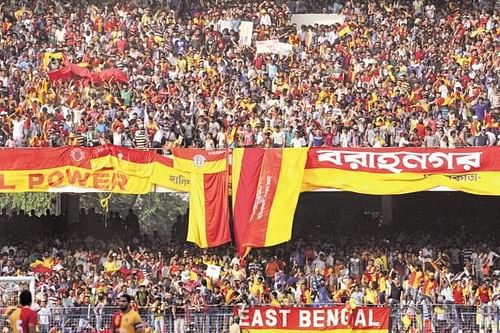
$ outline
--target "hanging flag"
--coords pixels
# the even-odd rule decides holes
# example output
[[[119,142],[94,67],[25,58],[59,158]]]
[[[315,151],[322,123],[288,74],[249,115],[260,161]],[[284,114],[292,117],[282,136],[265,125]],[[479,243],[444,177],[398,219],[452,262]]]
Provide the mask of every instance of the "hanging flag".
[[[243,240],[252,211],[257,191],[258,182],[264,154],[264,149],[234,149],[232,155],[232,197],[233,219],[233,231],[238,253],[243,256],[248,251],[243,245]]]
[[[187,240],[194,243],[203,248],[214,247],[224,244],[230,241],[228,194],[227,150],[195,150],[191,149],[175,148],[173,151],[175,168],[190,173],[190,187],[189,212],[188,233]]]
[[[302,184],[303,171],[307,157],[307,148],[292,149],[233,149],[233,212],[235,239],[238,250],[241,254],[246,253],[248,247],[267,247],[277,245],[289,241],[291,237],[294,214]]]

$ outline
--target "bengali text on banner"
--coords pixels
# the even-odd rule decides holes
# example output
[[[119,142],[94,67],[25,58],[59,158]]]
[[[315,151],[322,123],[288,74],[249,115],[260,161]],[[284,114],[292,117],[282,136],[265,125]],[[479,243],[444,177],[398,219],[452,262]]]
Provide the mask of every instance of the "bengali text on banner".
[[[389,328],[390,309],[386,307],[365,307],[351,308],[344,306],[333,306],[331,307],[253,307],[247,309],[235,308],[234,313],[240,317],[240,325],[243,332],[252,333],[283,333],[316,332],[349,333],[387,333]]]
[[[303,178],[302,191],[326,190],[331,189],[376,195],[383,195],[402,194],[429,190],[440,187],[444,187],[453,190],[482,195],[500,195],[500,159],[498,155],[499,149],[494,147],[483,147],[441,150],[437,149],[407,148],[403,150],[397,148],[381,149],[330,149],[320,148],[309,149],[307,162]]]

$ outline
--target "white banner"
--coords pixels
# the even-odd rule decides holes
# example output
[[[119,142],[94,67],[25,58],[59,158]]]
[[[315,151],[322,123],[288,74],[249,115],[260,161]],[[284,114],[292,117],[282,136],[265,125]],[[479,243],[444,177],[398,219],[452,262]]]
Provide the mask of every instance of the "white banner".
[[[293,47],[291,44],[287,43],[280,43],[282,42],[278,43],[278,54],[281,56],[288,56],[293,51]]]
[[[292,16],[291,21],[294,25],[295,23],[299,29],[303,25],[312,25],[316,24],[323,25],[333,25],[337,23],[343,24],[345,19],[344,15],[332,14],[296,14]]]
[[[267,40],[263,41],[257,41],[256,44],[256,53],[259,54],[273,54],[278,53],[279,47],[279,41],[277,40]]]
[[[251,44],[252,37],[253,33],[253,22],[249,21],[242,21],[239,28],[240,39],[239,40],[239,44],[245,46],[250,46]]]
[[[268,40],[264,41],[257,41],[256,44],[256,53],[259,54],[278,54],[281,56],[286,56],[290,54],[293,50],[293,46],[291,45],[292,44],[279,42],[278,40]]]

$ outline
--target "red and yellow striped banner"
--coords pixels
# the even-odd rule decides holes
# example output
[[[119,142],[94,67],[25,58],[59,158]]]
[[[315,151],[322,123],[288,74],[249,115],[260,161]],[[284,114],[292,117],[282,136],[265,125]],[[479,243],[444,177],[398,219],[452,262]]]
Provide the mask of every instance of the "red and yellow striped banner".
[[[376,195],[393,195],[437,189],[453,190],[482,195],[500,195],[500,147],[475,147],[449,150],[416,148],[362,149],[306,148],[300,149],[234,149],[232,159],[232,193],[235,241],[241,254],[249,248],[272,246],[288,241],[291,236],[293,218],[300,192],[308,191],[337,190]],[[141,151],[109,145],[91,148],[67,147],[62,148],[0,149],[0,192],[28,192],[65,191],[74,192],[97,191],[132,194],[144,194],[160,188],[174,191],[190,193],[190,225],[189,240],[203,247],[216,246],[230,241],[228,221],[228,197],[229,167],[227,150],[174,149],[174,157],[162,156],[153,151]]]
[[[176,169],[190,173],[190,182],[189,219],[187,240],[194,243],[203,248],[218,246],[230,242],[229,212],[228,197],[228,185],[227,150],[221,150],[215,151],[209,150],[197,150],[176,148],[173,152],[174,156],[174,167]]]
[[[300,192],[304,167],[307,157],[307,149],[234,149],[233,154],[233,213],[235,240],[240,253],[244,253],[248,247],[262,247],[273,246],[288,241],[291,237],[294,214]]]

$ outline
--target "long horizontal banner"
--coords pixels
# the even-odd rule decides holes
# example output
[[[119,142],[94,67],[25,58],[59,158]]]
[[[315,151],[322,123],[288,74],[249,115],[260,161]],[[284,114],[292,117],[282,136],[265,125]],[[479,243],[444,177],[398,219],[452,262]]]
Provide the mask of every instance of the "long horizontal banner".
[[[293,149],[234,149],[230,158],[227,150],[204,150],[174,149],[174,158],[162,156],[153,151],[143,151],[109,145],[92,148],[66,147],[62,148],[0,149],[0,192],[31,192],[64,191],[79,192],[98,191],[131,194],[140,194],[162,190],[190,193],[190,240],[203,247],[217,246],[229,241],[227,197],[230,171],[232,171],[233,221],[236,247],[242,255],[250,248],[273,246],[288,241],[292,233],[293,219],[300,192],[340,190],[373,195],[394,195],[444,188],[480,195],[500,195],[500,147],[453,149],[344,149],[313,148]],[[232,159],[231,167],[227,162]]]
[[[439,187],[446,187],[450,189],[474,194],[489,195],[500,195],[500,149],[495,147],[440,150],[436,149],[408,148],[401,150],[396,148],[382,149],[310,149],[304,173],[302,191],[322,190],[335,189],[366,194],[381,195],[402,194],[429,190]]]
[[[253,333],[279,333],[283,332],[290,333],[297,333],[305,331],[312,332],[325,332],[340,333],[355,332],[359,333],[363,332],[376,333],[388,332],[390,313],[390,309],[385,307],[375,308],[362,307],[353,309],[343,306],[338,306],[334,307],[314,307],[310,308],[294,307],[252,307],[248,309],[235,309],[235,315],[240,316],[240,326],[244,332]]]
[[[308,149],[306,162],[304,168],[301,191],[336,190],[378,195],[402,194],[429,190],[439,187],[481,195],[500,195],[500,148],[496,147],[449,149],[396,148],[382,149],[337,149],[315,148]],[[156,187],[170,191],[189,192],[191,180],[189,172],[183,167],[174,167],[173,159],[158,154],[152,151],[140,151],[111,145],[91,148],[66,147],[60,148],[0,149],[0,192],[33,192],[56,191],[69,187],[73,191],[103,191],[139,194],[154,191]],[[193,167],[202,163],[201,169],[205,170],[210,163],[210,154],[216,156],[218,152],[213,151],[204,154],[192,153]],[[207,156],[207,162],[201,157],[202,155]],[[288,165],[281,165],[285,170]],[[254,149],[242,149],[248,151]]]
[[[153,152],[133,150],[109,145],[92,148],[79,148],[71,147],[44,149],[8,149],[0,150],[0,192],[38,192],[57,191],[64,188],[69,187],[75,192],[85,191],[89,190],[133,194],[141,194],[153,191],[155,186],[159,186],[170,191],[189,192],[190,184],[190,174],[173,167],[173,160]]]

